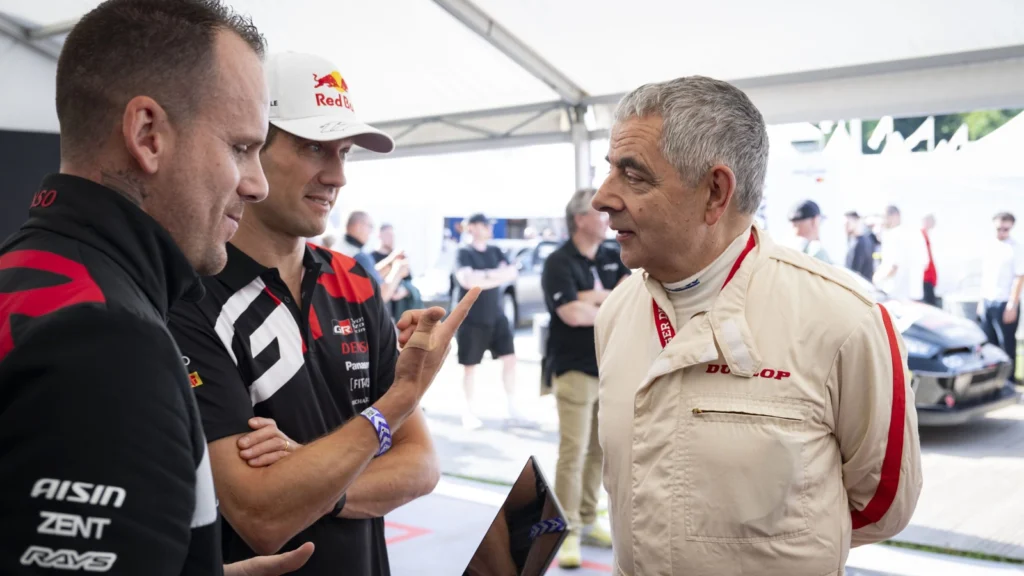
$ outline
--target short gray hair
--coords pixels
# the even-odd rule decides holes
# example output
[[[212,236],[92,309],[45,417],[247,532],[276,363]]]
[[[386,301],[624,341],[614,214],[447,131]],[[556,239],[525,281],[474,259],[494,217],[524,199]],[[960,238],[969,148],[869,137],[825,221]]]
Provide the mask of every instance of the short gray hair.
[[[596,190],[592,188],[579,189],[575,192],[566,206],[565,214],[569,235],[572,236],[576,231],[575,216],[585,214],[589,212],[593,198],[596,194]]]
[[[674,166],[685,183],[694,186],[717,162],[726,165],[734,172],[737,182],[734,195],[738,210],[745,214],[754,214],[760,206],[768,161],[769,143],[763,116],[745,93],[729,83],[701,76],[690,76],[660,83],[646,84],[629,93],[619,102],[614,119],[618,122],[631,117],[660,116],[663,120],[661,143],[663,155]]]

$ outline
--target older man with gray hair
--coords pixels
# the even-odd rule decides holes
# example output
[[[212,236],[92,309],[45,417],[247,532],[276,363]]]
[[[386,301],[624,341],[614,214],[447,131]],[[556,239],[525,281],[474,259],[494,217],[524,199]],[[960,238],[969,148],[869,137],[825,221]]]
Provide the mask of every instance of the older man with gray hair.
[[[595,326],[599,380],[599,435],[604,454],[604,481],[609,492],[616,575],[842,574],[850,547],[882,540],[898,533],[910,521],[922,484],[916,415],[903,342],[888,313],[841,271],[807,255],[776,245],[752,221],[761,199],[768,156],[768,139],[761,114],[744,93],[727,83],[703,77],[688,77],[638,88],[620,101],[611,133],[608,158],[612,170],[592,202],[609,215],[626,265],[637,270],[601,305]]]

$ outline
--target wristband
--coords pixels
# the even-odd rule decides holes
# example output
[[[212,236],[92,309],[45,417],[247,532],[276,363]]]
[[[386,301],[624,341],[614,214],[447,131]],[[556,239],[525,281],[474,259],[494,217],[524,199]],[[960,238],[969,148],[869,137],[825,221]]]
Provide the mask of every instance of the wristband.
[[[379,449],[375,456],[380,456],[387,452],[391,447],[392,443],[392,435],[388,423],[382,414],[375,408],[371,406],[364,410],[361,414],[364,417],[372,424],[376,432],[379,443]]]

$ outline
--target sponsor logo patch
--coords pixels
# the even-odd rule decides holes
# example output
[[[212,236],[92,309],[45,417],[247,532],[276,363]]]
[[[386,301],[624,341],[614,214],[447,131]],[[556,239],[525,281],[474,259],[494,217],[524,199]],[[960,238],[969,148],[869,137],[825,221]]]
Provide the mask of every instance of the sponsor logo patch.
[[[189,375],[190,383],[193,388],[203,385],[203,382],[197,372],[191,372]]]

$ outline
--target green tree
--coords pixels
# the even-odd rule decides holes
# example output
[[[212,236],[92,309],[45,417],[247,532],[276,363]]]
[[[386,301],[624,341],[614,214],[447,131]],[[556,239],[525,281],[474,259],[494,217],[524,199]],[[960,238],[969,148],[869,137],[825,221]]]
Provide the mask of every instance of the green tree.
[[[982,110],[965,113],[948,114],[935,116],[935,143],[943,139],[948,140],[962,124],[967,124],[969,140],[977,140],[989,134],[1016,116],[1023,109],[1007,109],[1003,110]],[[928,117],[921,117],[895,118],[893,123],[895,131],[899,132],[905,138],[911,135]],[[880,150],[873,150],[868,147],[867,143],[878,123],[878,119],[862,120],[862,151],[866,154],[878,153]],[[915,151],[925,150],[927,145],[923,143],[916,146]],[[831,135],[831,131],[826,137],[826,144]]]

